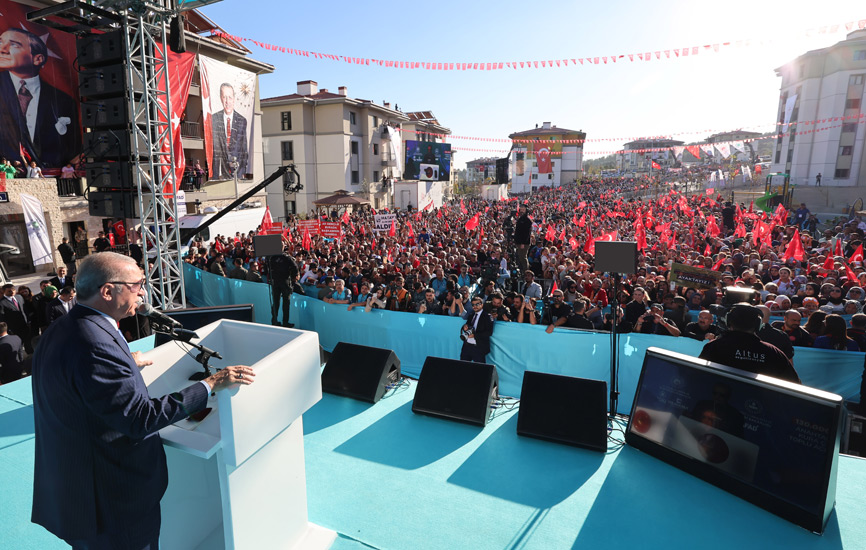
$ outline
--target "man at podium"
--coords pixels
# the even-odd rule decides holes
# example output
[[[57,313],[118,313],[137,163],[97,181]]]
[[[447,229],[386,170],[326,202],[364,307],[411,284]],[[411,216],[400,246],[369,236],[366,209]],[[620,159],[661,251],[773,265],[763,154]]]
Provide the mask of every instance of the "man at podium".
[[[132,258],[111,252],[88,256],[80,263],[76,285],[78,304],[49,327],[36,351],[32,371],[35,429],[35,458],[32,520],[77,549],[158,549],[160,522],[160,501],[168,485],[166,459],[158,430],[205,408],[209,392],[252,382],[254,374],[249,366],[231,366],[182,390],[160,398],[150,398],[139,369],[151,363],[134,357],[118,328],[119,320],[133,315],[145,295],[142,271]]]

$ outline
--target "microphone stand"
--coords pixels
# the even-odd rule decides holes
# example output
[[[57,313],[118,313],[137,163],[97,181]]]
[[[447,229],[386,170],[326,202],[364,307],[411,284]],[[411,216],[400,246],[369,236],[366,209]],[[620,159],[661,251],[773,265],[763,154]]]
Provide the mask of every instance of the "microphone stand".
[[[199,338],[197,334],[193,331],[181,328],[174,328],[161,323],[153,322],[153,331],[163,334],[173,340],[182,342],[199,351],[195,358],[203,367],[203,371],[193,373],[188,379],[192,381],[198,381],[206,379],[212,375],[211,367],[208,362],[212,357],[218,359],[224,358],[216,351],[191,341],[192,338]]]

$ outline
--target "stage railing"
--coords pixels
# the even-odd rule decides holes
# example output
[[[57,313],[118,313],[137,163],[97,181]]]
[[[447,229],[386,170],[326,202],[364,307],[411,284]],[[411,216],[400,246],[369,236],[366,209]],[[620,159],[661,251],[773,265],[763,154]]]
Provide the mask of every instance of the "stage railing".
[[[458,358],[462,344],[458,334],[463,321],[453,317],[374,310],[368,313],[361,307],[348,311],[346,305],[333,305],[297,293],[293,295],[290,319],[298,328],[318,332],[321,347],[331,352],[339,341],[393,349],[401,361],[401,370],[409,376],[417,377],[427,356]],[[488,361],[497,366],[500,380],[500,394],[519,397],[524,372],[528,370],[603,380],[610,379],[610,334],[559,328],[547,335],[544,326],[496,322]],[[859,392],[866,354],[860,353],[796,347],[794,366],[806,385],[839,394],[848,400],[859,401]],[[256,322],[269,324],[271,319],[270,289],[267,285],[221,277],[184,264],[184,278],[187,301],[200,307],[244,303],[254,303]],[[654,346],[694,356],[699,354],[704,343],[688,338],[629,333],[619,336],[620,389],[619,412],[628,412],[633,400],[646,348]]]

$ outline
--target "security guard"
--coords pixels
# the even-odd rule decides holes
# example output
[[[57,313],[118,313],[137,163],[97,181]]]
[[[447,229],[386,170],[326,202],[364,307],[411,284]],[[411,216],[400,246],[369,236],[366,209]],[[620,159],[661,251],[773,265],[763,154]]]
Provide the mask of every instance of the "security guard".
[[[719,337],[705,345],[699,357],[713,362],[751,372],[799,383],[800,381],[791,361],[780,349],[760,339],[756,334],[764,320],[760,309],[745,302],[734,305],[727,314],[728,331]]]

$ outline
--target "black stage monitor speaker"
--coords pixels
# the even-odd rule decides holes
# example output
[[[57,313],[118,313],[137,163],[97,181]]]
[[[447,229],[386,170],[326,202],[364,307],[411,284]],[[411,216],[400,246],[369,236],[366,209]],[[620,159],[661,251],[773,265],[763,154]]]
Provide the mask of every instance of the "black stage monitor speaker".
[[[595,241],[595,271],[608,272],[622,274],[634,274],[637,270],[637,243],[628,241]]]
[[[517,434],[605,452],[607,448],[607,385],[605,381],[593,380],[545,373],[525,371],[523,379],[518,417]]]
[[[388,385],[398,382],[400,378],[400,362],[394,351],[385,349],[340,342],[335,348],[326,364],[322,374],[322,389],[326,392],[369,402],[376,403],[385,393]]]
[[[281,235],[255,235],[253,238],[254,256],[258,257],[279,255],[283,253],[283,245]]]
[[[427,357],[419,377],[412,407],[413,412],[433,416],[484,426],[488,422],[491,403],[498,395],[498,375],[494,365],[434,357]]]

